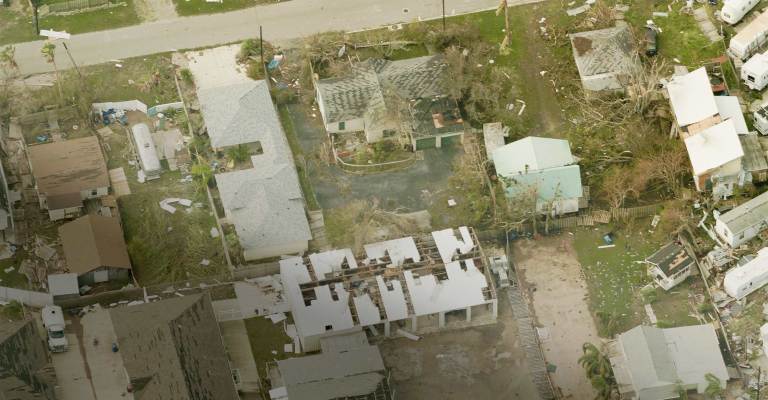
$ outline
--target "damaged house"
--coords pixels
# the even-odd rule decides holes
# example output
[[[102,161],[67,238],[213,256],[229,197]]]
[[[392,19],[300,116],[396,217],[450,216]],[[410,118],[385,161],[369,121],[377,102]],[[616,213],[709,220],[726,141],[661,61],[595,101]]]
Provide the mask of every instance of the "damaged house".
[[[575,33],[569,35],[574,56],[583,87],[587,91],[609,91],[622,90],[629,82],[632,76],[639,67],[631,33],[627,26],[619,26],[610,28],[592,31]]]
[[[35,181],[40,207],[48,211],[49,216],[52,221],[76,217],[81,213],[84,200],[100,198],[107,195],[110,184],[105,160],[97,136],[87,137],[31,146],[27,148],[30,167]]]
[[[315,85],[318,106],[327,132],[333,134],[364,132],[368,144],[391,138],[403,133],[414,150],[440,147],[456,140],[461,140],[466,128],[456,100],[447,95],[443,80],[447,66],[441,55],[436,55],[393,61],[372,58],[354,65],[347,76],[316,80]]]
[[[336,334],[352,332],[364,327],[375,335],[392,336],[403,330],[414,333],[435,331],[450,326],[466,326],[472,323],[495,321],[497,314],[497,301],[494,283],[485,257],[473,230],[461,226],[458,231],[451,229],[441,230],[420,238],[407,237],[364,245],[366,257],[358,260],[350,249],[334,250],[280,260],[280,276],[296,327],[302,350],[308,352],[320,350],[322,338]]]
[[[675,242],[671,242],[644,260],[648,265],[648,275],[652,277],[657,285],[667,291],[684,281],[692,272],[695,267],[695,261],[689,254],[685,247]]]
[[[735,185],[743,185],[746,173],[741,166],[744,153],[739,135],[748,133],[737,99],[725,97],[717,99],[714,95],[706,69],[703,67],[689,73],[673,77],[666,86],[675,119],[674,129],[685,142],[692,167],[695,186],[698,191],[712,191],[714,197],[723,198],[731,195]]]

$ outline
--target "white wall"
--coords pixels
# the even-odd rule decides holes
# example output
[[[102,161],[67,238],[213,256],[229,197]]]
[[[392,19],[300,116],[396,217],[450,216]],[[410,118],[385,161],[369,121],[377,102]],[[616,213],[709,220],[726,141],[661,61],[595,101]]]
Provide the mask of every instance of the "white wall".
[[[246,261],[256,260],[281,256],[284,255],[302,253],[308,250],[308,241],[304,240],[299,240],[292,242],[283,244],[278,246],[260,247],[256,247],[244,249],[244,257]]]
[[[667,291],[674,287],[685,280],[685,279],[691,275],[691,266],[688,266],[685,272],[677,276],[667,276],[656,266],[652,266],[649,270],[649,274],[654,281],[665,290]],[[656,276],[660,276],[664,279],[659,280]]]
[[[607,73],[585,77],[582,78],[582,82],[584,89],[591,91],[616,90],[621,90],[622,86],[614,73]]]
[[[716,218],[716,223],[714,229],[718,236],[727,244],[732,247],[737,247],[757,236],[760,232],[759,228],[761,223],[749,227],[742,232],[731,232],[727,225]]]
[[[345,126],[343,130],[339,129],[339,123],[333,123],[327,124],[325,125],[327,133],[348,133],[364,131],[365,127],[364,118],[352,119],[354,120],[345,121]]]
[[[88,189],[81,191],[81,198],[84,200],[98,198],[108,195],[109,187],[105,185],[105,187],[94,188]],[[93,193],[94,189],[96,192],[95,196]]]
[[[570,199],[561,199],[554,202],[552,206],[553,215],[560,215],[570,213],[579,212],[579,198],[572,198]],[[548,213],[549,207],[549,202],[537,201],[537,209],[539,213],[544,214]]]
[[[53,295],[47,293],[23,290],[0,286],[0,300],[6,301],[10,301],[14,300],[31,307],[41,308],[49,305],[53,305]]]

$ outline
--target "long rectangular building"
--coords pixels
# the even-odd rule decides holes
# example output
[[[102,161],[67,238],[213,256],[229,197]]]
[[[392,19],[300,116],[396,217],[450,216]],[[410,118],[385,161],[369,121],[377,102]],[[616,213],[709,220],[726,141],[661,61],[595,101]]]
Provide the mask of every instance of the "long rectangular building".
[[[412,333],[430,331],[448,326],[466,326],[474,319],[484,318],[495,320],[497,313],[497,301],[494,283],[474,231],[466,227],[447,229],[419,238],[407,237],[365,245],[365,257],[357,259],[350,249],[335,250],[282,260],[280,264],[282,282],[304,352],[320,349],[320,339],[328,335],[368,327],[387,336],[395,334],[399,328]]]

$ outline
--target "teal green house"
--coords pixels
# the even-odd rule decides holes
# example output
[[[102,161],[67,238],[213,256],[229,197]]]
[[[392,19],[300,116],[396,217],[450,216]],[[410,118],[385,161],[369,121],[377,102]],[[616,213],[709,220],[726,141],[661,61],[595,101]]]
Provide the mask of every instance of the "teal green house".
[[[530,136],[493,150],[492,156],[496,171],[505,186],[506,196],[511,199],[525,200],[535,198],[537,211],[557,215],[578,212],[584,194],[579,167],[571,152],[569,142],[565,140]]]

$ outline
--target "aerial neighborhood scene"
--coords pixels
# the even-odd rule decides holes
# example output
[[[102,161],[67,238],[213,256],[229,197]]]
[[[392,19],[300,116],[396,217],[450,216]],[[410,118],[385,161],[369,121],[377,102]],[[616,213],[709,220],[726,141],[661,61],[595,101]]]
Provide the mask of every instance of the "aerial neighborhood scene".
[[[0,0],[0,400],[461,400],[468,399],[570,400],[768,399],[768,0]]]

